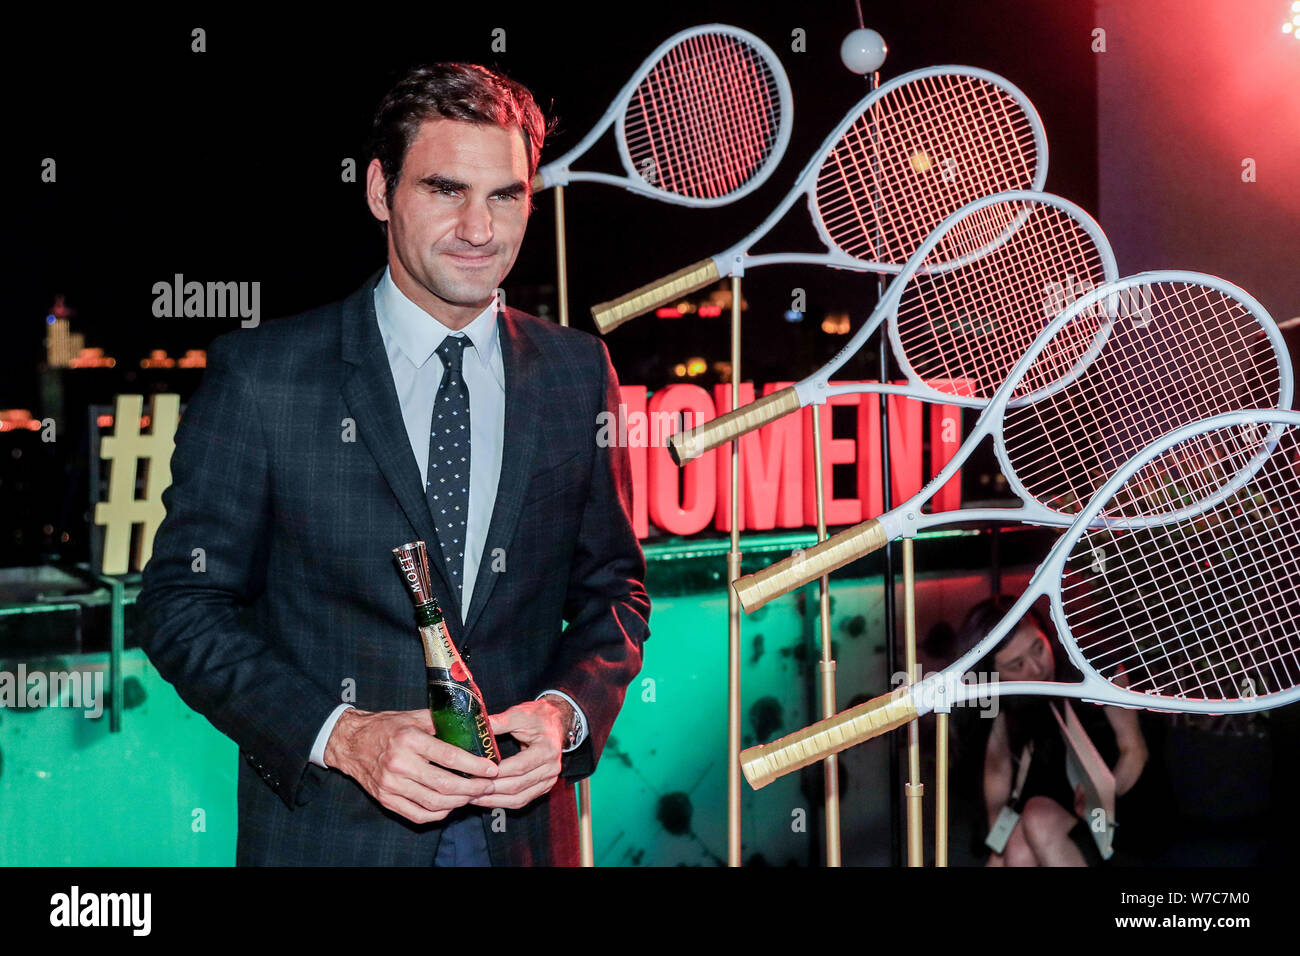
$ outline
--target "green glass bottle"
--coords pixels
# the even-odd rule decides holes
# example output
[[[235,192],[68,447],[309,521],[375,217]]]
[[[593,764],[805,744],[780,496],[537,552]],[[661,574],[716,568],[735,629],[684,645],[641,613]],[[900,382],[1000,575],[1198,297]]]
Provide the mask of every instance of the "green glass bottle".
[[[431,593],[427,554],[425,542],[417,541],[393,549],[394,559],[415,608],[415,616],[425,655],[429,707],[437,738],[474,754],[500,763],[499,750],[490,726],[481,693],[450,637],[441,609]]]

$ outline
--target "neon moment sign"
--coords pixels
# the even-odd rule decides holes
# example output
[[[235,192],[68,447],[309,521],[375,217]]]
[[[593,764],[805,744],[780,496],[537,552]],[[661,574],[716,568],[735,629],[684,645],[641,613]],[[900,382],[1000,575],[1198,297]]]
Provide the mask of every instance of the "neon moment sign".
[[[740,508],[742,532],[816,526],[812,414],[820,413],[826,516],[828,526],[855,524],[883,513],[879,394],[838,395],[819,407],[802,409],[740,438]],[[672,384],[650,395],[646,386],[622,385],[617,418],[606,412],[597,440],[628,447],[633,483],[633,523],[638,538],[648,538],[651,524],[672,535],[691,535],[707,530],[730,531],[731,443],[726,444],[679,468],[663,444],[681,415],[696,426],[730,410],[730,385],[719,384],[711,392],[692,384]],[[895,504],[919,492],[928,474],[934,475],[954,456],[962,441],[961,406],[934,405],[898,396],[889,396],[891,495]],[[958,470],[933,499],[933,511],[957,510],[961,505],[961,476]],[[831,406],[854,406],[856,426],[854,437],[832,437]],[[855,491],[852,497],[833,497],[832,467],[855,465]],[[755,400],[753,383],[741,383],[741,405]],[[929,426],[928,469],[923,470],[925,417]],[[776,382],[762,387],[763,396],[794,383]]]

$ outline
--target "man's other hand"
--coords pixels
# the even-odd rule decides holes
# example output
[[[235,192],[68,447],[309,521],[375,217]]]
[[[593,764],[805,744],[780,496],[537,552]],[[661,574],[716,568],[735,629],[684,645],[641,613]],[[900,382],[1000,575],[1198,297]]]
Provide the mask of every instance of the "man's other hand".
[[[521,752],[502,761],[492,792],[471,799],[470,803],[482,807],[519,809],[551,790],[560,774],[569,708],[552,697],[518,704],[499,714],[488,716],[495,735],[510,734],[521,744]]]
[[[428,710],[371,713],[351,708],[339,717],[325,748],[325,763],[354,779],[382,805],[416,824],[443,820],[453,809],[494,792],[494,778],[500,774],[497,764],[435,738],[433,721]],[[450,770],[461,771],[472,776],[462,777]]]

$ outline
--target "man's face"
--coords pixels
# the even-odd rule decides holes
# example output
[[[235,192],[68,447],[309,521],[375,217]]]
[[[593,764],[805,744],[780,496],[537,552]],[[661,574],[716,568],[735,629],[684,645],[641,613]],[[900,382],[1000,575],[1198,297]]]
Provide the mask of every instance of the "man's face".
[[[1052,681],[1054,674],[1054,656],[1048,639],[1042,631],[1030,622],[1021,622],[1014,635],[994,656],[994,666],[1000,680],[1023,681]]]
[[[528,158],[521,130],[438,118],[424,122],[406,154],[396,192],[384,205],[383,171],[376,159],[370,164],[367,187],[370,207],[377,218],[388,221],[389,264],[396,285],[412,300],[449,325],[460,328],[483,310],[513,265],[526,228],[530,198]]]

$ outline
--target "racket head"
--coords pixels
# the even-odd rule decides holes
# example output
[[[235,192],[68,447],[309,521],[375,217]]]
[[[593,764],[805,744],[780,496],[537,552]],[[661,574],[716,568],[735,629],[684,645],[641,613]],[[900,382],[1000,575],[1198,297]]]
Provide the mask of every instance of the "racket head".
[[[1227,713],[1284,705],[1300,697],[1300,565],[1293,559],[1300,542],[1300,412],[1275,410],[1235,411],[1178,428],[1150,445],[1119,469],[1079,514],[1044,566],[1056,584],[1048,590],[1052,615],[1067,654],[1084,675],[1084,684],[1106,681],[1122,698],[1153,709]],[[1190,512],[1186,505],[1192,499],[1213,500],[1213,505]],[[1132,514],[1147,514],[1146,523],[1134,524]]]
[[[786,72],[772,49],[750,32],[725,24],[707,24],[683,30],[664,41],[647,57],[612,102],[601,120],[565,155],[539,169],[537,180],[542,188],[583,180],[610,183],[652,198],[688,206],[707,207],[728,204],[760,186],[772,173],[788,146],[793,116],[793,100]],[[611,124],[616,124],[615,139],[626,178],[602,173],[571,172],[569,168]]]
[[[1053,194],[1026,190],[1013,190],[975,200],[946,218],[918,249],[897,281],[905,283],[890,309],[886,330],[901,370],[913,386],[944,395],[991,401],[1016,365],[1078,289],[1089,290],[1118,278],[1114,253],[1100,225],[1079,206]]]
[[[1271,316],[1255,298],[1226,280],[1199,273],[1172,270],[1143,273],[1103,285],[1082,296],[1050,323],[1012,371],[990,408],[995,453],[1011,491],[1029,506],[1068,519],[1078,514],[1119,466],[1174,429],[1218,414],[1248,409],[1289,407],[1294,393],[1289,353]]]
[[[872,264],[873,270],[898,272],[945,217],[978,198],[1011,190],[1041,190],[1047,174],[1047,143],[1040,117],[1024,93],[999,75],[970,66],[936,66],[903,74],[872,92],[851,110],[802,174],[797,189],[805,190],[813,223],[826,246],[850,258]]]

